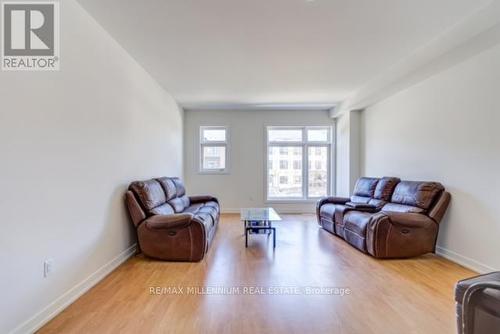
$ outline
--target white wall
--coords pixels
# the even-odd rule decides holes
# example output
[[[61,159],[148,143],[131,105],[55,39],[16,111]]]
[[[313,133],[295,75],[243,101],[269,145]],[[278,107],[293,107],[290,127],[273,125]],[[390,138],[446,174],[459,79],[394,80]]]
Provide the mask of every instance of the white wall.
[[[336,125],[336,141],[337,145],[336,170],[336,195],[346,197],[350,196],[357,180],[360,176],[360,137],[361,111],[350,111],[342,114],[337,118]]]
[[[350,165],[350,157],[349,153],[350,143],[350,113],[348,112],[339,116],[336,120],[336,191],[336,195],[341,196],[349,196],[350,192],[350,173],[349,169]]]
[[[282,212],[313,212],[316,203],[298,204],[287,204],[265,203],[265,173],[264,169],[265,159],[265,127],[275,125],[334,125],[334,120],[328,117],[327,111],[185,111],[185,158],[184,171],[188,193],[193,194],[212,194],[217,196],[221,202],[222,210],[228,212],[238,211],[241,207],[254,207],[271,206]],[[230,173],[225,175],[207,175],[199,174],[199,129],[201,125],[228,126],[230,134]]]
[[[499,213],[500,165],[500,100],[498,95],[500,84],[500,44],[469,59],[367,109],[362,118],[362,174],[375,176],[392,175],[405,179],[441,181],[453,196],[451,206],[446,217],[442,223],[438,243],[440,253],[479,271],[500,270],[500,217]]]
[[[124,191],[130,181],[154,176],[182,174],[182,113],[174,101],[74,0],[61,1],[61,70],[57,72],[0,72],[1,107],[0,112],[0,209],[2,220],[2,231],[0,235],[0,276],[1,287],[0,310],[0,333],[7,333],[18,326],[19,332],[29,330],[85,285],[89,276],[125,252],[135,241],[123,201]],[[54,258],[54,273],[47,278],[43,278],[43,261],[47,258]],[[83,281],[83,284],[60,299],[63,294]]]

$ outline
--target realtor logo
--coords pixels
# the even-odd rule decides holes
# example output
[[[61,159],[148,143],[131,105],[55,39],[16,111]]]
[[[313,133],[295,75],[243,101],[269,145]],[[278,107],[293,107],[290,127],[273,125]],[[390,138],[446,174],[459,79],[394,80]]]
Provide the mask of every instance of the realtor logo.
[[[29,2],[17,1],[15,2],[2,2],[2,70],[10,71],[15,70],[29,70],[33,71],[46,70],[59,70],[59,3],[54,1],[48,2],[36,1],[38,2]]]

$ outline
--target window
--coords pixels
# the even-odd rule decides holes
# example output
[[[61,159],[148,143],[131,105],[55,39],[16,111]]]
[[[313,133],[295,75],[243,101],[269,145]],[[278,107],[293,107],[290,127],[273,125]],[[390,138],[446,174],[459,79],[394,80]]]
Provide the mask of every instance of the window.
[[[268,140],[271,142],[301,142],[303,137],[303,133],[302,129],[298,128],[299,129],[284,129],[274,128],[273,130],[269,131],[268,132]]]
[[[293,159],[293,155],[288,155],[288,152],[292,151],[296,147],[280,146],[268,146],[268,161],[273,161],[273,163],[268,165],[268,178],[269,182],[272,186],[268,186],[268,196],[271,198],[289,198],[300,197],[302,193],[302,173],[300,172],[300,182],[289,182],[296,180],[291,177],[298,172],[289,168],[289,160],[284,160],[284,158],[289,159]],[[302,147],[297,147],[300,151],[301,156],[302,154]],[[284,150],[287,155],[285,156],[280,153]],[[290,161],[291,165],[293,160]]]
[[[226,128],[221,126],[202,126],[200,129],[200,172],[213,173],[223,173],[227,172],[228,158],[228,132]]]
[[[267,127],[267,134],[267,194],[267,200],[307,200],[330,195],[330,173],[331,127]],[[290,165],[294,168],[289,169]]]
[[[293,169],[297,170],[301,170],[302,167],[301,166],[302,161],[300,160],[294,160],[293,163]]]
[[[321,170],[322,168],[322,161],[320,160],[316,160],[315,163],[315,169],[317,170]]]
[[[324,147],[309,147],[309,151],[320,149],[322,153],[315,155],[314,169],[309,168],[308,175],[308,193],[309,197],[321,197],[328,193],[328,189],[329,171],[327,167],[329,165],[328,152],[328,147],[322,146]]]
[[[307,130],[307,138],[308,142],[327,142],[329,139],[329,129],[325,128],[312,128]]]

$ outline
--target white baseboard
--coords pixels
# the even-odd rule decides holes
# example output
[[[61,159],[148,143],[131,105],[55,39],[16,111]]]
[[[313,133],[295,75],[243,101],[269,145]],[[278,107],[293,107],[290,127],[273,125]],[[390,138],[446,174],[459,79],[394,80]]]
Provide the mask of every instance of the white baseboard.
[[[463,266],[467,268],[475,271],[481,274],[488,273],[488,272],[497,271],[491,267],[480,262],[447,249],[443,247],[437,246],[436,249],[436,254],[443,257],[448,259]]]
[[[110,261],[102,266],[88,277],[79,283],[59,297],[32,317],[14,329],[10,334],[18,334],[33,333],[39,329],[58,314],[95,285],[129,258],[135,254],[137,245],[135,244],[122,252]]]

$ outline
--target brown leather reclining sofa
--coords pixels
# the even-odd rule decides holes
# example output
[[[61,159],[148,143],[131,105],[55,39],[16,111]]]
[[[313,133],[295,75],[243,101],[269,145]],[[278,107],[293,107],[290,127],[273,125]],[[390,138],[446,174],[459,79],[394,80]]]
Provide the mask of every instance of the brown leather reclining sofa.
[[[357,182],[351,198],[333,197],[323,198],[317,204],[317,213],[318,223],[326,230],[342,238],[356,248],[377,258],[403,258],[417,256],[430,252],[434,252],[440,222],[445,213],[450,201],[450,195],[440,183],[432,182],[403,181],[394,177],[372,178],[362,177]]]
[[[126,204],[137,232],[139,247],[145,255],[157,259],[175,261],[199,261],[204,257],[214,237],[219,222],[220,212],[218,200],[211,196],[187,196],[184,185],[179,178],[162,177],[145,181],[138,181],[131,183],[126,194]]]

